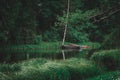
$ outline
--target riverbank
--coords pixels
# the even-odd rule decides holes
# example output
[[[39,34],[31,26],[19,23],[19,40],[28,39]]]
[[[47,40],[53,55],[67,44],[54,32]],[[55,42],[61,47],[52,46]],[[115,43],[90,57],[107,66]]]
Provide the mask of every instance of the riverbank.
[[[82,80],[102,80],[100,79],[107,80],[112,80],[116,79],[119,80],[120,72],[120,60],[119,58],[120,54],[120,50],[118,49],[114,49],[116,50],[108,50],[100,51],[95,53],[91,56],[90,60],[84,59],[86,58],[72,58],[72,57],[68,59],[64,60],[52,60],[40,58],[31,59],[29,60],[25,60],[21,62],[12,64],[0,64],[0,78],[3,80],[62,80]],[[111,64],[102,64],[104,63],[106,59],[107,59],[106,63],[110,63]],[[110,69],[111,66],[112,68],[114,64],[114,69]],[[112,60],[114,60],[116,62],[111,62],[111,61]],[[117,63],[116,65],[113,63]],[[108,58],[110,58],[110,61]]]

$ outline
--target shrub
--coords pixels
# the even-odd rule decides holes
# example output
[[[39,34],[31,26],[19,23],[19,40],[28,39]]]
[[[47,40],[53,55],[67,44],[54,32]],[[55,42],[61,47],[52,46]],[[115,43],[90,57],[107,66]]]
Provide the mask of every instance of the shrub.
[[[89,80],[119,80],[120,78],[120,71],[116,71],[112,72],[108,72],[100,75],[93,78],[86,79]]]
[[[105,66],[108,70],[112,70],[119,69],[120,65],[120,50],[118,49],[114,50],[107,50],[94,53],[91,58],[93,60],[101,66]]]
[[[18,64],[11,64],[13,65],[9,64],[0,64],[0,72],[7,73],[20,71],[21,69],[20,65]]]
[[[42,36],[41,35],[37,35],[34,40],[35,45],[36,44],[40,44],[42,41]]]
[[[5,74],[0,72],[0,80],[12,80],[9,76]]]
[[[94,76],[101,73],[102,69],[101,71],[97,66],[98,65],[96,65],[90,61],[83,59],[72,58],[70,59],[65,61],[65,64],[70,74],[70,78],[72,78],[69,80],[80,80],[78,79],[84,80],[88,77]]]
[[[59,41],[60,41],[60,36],[57,31],[57,29],[53,28],[49,29],[51,30],[47,30],[43,33],[42,37],[44,38],[41,40],[46,41],[53,42],[56,41],[54,42]]]

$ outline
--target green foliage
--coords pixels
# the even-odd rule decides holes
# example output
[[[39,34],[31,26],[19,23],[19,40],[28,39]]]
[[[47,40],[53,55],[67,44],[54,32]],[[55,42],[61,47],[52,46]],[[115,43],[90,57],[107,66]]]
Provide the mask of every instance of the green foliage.
[[[107,50],[94,53],[91,58],[94,62],[83,59],[75,59],[77,58],[68,59],[65,61],[49,61],[45,59],[35,59],[24,61],[20,63],[12,64],[4,64],[7,62],[17,61],[25,59],[40,57],[49,58],[54,58],[57,56],[61,55],[60,47],[62,42],[56,42],[62,40],[64,31],[64,27],[66,23],[66,16],[67,0],[56,0],[58,1],[52,0],[49,1],[47,0],[0,0],[0,61],[5,63],[0,65],[0,80],[62,80],[80,80],[80,79],[84,80],[87,78],[95,76],[99,74],[104,70],[113,70],[120,69],[120,61],[119,57],[120,49],[119,51],[120,45],[119,47],[120,41],[120,23],[119,25],[120,14],[118,13],[110,15],[115,12],[111,9],[119,10],[120,2],[119,0],[80,0],[70,1],[70,11],[68,27],[67,32],[66,41],[71,42],[77,43],[81,45],[89,45],[91,49],[97,49],[101,47],[105,49],[109,49],[118,48],[115,50]],[[91,79],[92,80],[98,80],[103,79],[107,80],[114,79],[119,79],[119,71],[117,72],[113,72],[107,73]],[[94,24],[89,20],[91,16],[92,17],[102,13],[102,12],[109,11],[110,8],[112,12],[105,13],[102,15],[98,15],[94,20],[98,22]],[[79,54],[69,53],[67,55],[73,56],[73,54],[80,58],[82,55],[77,52],[75,52]],[[102,19],[99,23],[99,18]],[[87,49],[86,52],[81,53],[88,53]],[[98,66],[95,64],[97,62]],[[107,19],[103,19],[107,17]],[[55,43],[52,42],[55,41]]]
[[[119,46],[120,42],[120,36],[119,38],[120,34],[120,31],[119,33],[120,29],[119,27],[118,29],[116,29],[112,32],[106,36],[104,37],[106,37],[104,41],[103,40],[103,44],[102,44],[104,49],[111,49],[116,48],[120,48],[120,44]]]
[[[87,78],[88,77],[99,74],[100,72],[98,71],[100,71],[98,67],[93,63],[90,61],[88,61],[83,59],[71,58],[73,59],[69,59],[65,61],[56,61],[58,62],[49,61],[43,60],[43,61],[41,60],[43,59],[36,59],[28,61],[25,62],[25,63],[23,62],[21,66],[22,66],[22,67],[21,71],[17,73],[18,74],[14,76],[13,79],[14,80],[27,80],[25,79],[34,80],[34,79],[41,80],[62,80],[60,79],[65,80],[72,80],[74,79],[79,80],[81,78],[83,80]],[[26,64],[27,62],[29,63],[27,64]],[[42,62],[42,64],[40,63]],[[43,62],[44,61],[46,61],[44,62]],[[76,76],[77,75],[79,76]]]
[[[21,66],[21,69],[19,70],[15,70],[16,74],[15,74],[10,77],[9,76],[2,73],[0,73],[0,75],[3,75],[0,78],[3,80],[27,80],[25,79],[33,80],[37,79],[38,80],[48,80],[46,79],[53,80],[75,80],[73,79],[80,80],[78,79],[85,80],[97,80],[102,79],[106,80],[107,79],[111,80],[115,79],[119,79],[119,71],[111,72],[103,74],[100,73],[104,71],[92,62],[84,59],[72,58],[70,59],[68,59],[64,61],[50,61],[49,59],[49,61],[45,59],[34,59],[22,62],[23,63],[15,64]],[[96,77],[93,76],[97,75],[99,75],[98,76]],[[11,74],[10,70],[9,73]],[[7,69],[6,72],[8,71]],[[102,75],[100,75],[97,74],[100,74]],[[7,64],[6,65],[7,67]]]
[[[120,71],[111,71],[113,72],[108,72],[100,75],[96,77],[88,79],[86,80],[119,80],[120,78]]]
[[[104,66],[108,69],[106,70],[114,70],[119,69],[120,65],[120,57],[119,59],[120,55],[119,52],[120,54],[120,50],[118,49],[115,50],[107,50],[94,53],[91,58],[93,60],[101,66],[101,67]]]
[[[21,64],[22,68],[26,67],[27,66],[31,66],[29,67],[33,66],[36,67],[36,68],[41,66],[48,62],[48,60],[40,58],[36,58],[36,59],[29,60],[27,61],[23,61]]]
[[[27,2],[27,3],[25,2],[13,0],[14,1],[8,1],[4,0],[6,1],[0,1],[1,6],[2,4],[1,8],[2,6],[1,11],[1,16],[2,16],[0,20],[1,22],[1,24],[0,28],[3,32],[4,33],[6,34],[6,38],[8,39],[7,42],[7,44],[27,44],[34,43],[31,41],[33,41],[35,32],[37,21],[36,23],[34,12],[31,5],[30,1]],[[27,4],[28,2],[30,4]]]
[[[0,72],[0,80],[12,80],[9,76],[5,74]]]
[[[11,73],[16,72],[21,70],[21,68],[19,64],[11,64],[13,65],[9,64],[0,64],[0,72],[5,73]]]
[[[90,61],[84,60],[86,59],[80,59],[72,58],[70,59],[65,61],[65,65],[66,65],[70,73],[71,77],[70,76],[71,79],[69,80],[75,80],[73,79],[78,80],[80,80],[78,79],[84,80],[88,77],[94,76],[101,73],[101,70],[96,66],[98,65],[96,65]],[[77,78],[76,76],[77,74]]]
[[[60,41],[60,39],[59,35],[55,29],[50,29],[52,30],[46,31],[43,33],[43,41],[47,41],[51,42],[55,41],[53,42]]]
[[[89,22],[88,18],[92,15],[96,13],[97,11],[96,10],[92,10],[84,12],[79,10],[75,11],[77,12],[71,12],[69,16],[69,20],[67,32],[66,41],[71,42],[80,42],[81,43],[86,42],[90,40],[89,36],[90,38],[90,35],[94,34],[92,32],[92,28],[94,31],[97,27]],[[64,26],[66,23],[66,19],[65,15],[62,17],[58,17],[58,22],[56,24],[56,28],[60,29],[59,30],[58,32],[61,32],[58,34],[63,34],[64,29],[63,31]]]
[[[0,1],[0,7],[1,11],[0,18],[0,44],[35,44],[33,43],[40,44],[39,41],[39,40],[37,35],[41,35],[43,41],[61,41],[63,37],[64,26],[66,22],[66,18],[65,15],[66,15],[67,1],[60,0],[56,1],[53,0],[49,1],[43,0],[45,1],[40,0],[32,1],[33,0],[25,1],[21,1],[23,0],[18,1],[14,0],[10,1],[4,0],[5,1]],[[77,0],[75,1],[70,1],[70,9],[69,22],[66,40],[70,42],[85,42],[89,41],[102,42],[102,41],[107,38],[103,35],[109,35],[110,32],[115,30],[115,29],[119,29],[119,14],[115,14],[108,19],[109,20],[104,20],[99,23],[95,25],[89,21],[89,17],[93,16],[102,12],[104,12],[111,8],[118,6],[119,9],[119,4],[120,4],[119,0],[100,0],[102,1],[94,0],[90,0],[92,1],[86,0]],[[56,17],[58,16],[63,16],[61,17]],[[104,15],[107,16],[107,14]],[[58,25],[53,25],[56,24]],[[119,40],[118,38],[117,41]]]
[[[41,35],[37,35],[34,40],[34,44],[40,44],[42,41],[42,36]]]

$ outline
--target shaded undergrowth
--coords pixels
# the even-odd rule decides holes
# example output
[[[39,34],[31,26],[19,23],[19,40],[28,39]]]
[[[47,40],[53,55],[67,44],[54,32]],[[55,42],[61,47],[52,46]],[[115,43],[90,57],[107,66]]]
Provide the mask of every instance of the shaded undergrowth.
[[[103,66],[105,66],[107,70],[116,70],[120,69],[120,50],[118,49],[114,49],[116,50],[108,50],[100,51],[95,53],[91,56],[91,60],[95,61],[98,65],[102,67]]]
[[[11,70],[7,71],[6,69],[7,73],[3,72],[1,73],[5,73],[3,74],[9,77],[9,79],[14,80],[75,80],[73,79],[78,80],[80,79],[83,80],[89,77],[94,76],[101,73],[101,69],[99,69],[97,65],[96,65],[92,62],[84,59],[72,58],[70,59],[68,59],[64,61],[63,60],[59,61],[50,61],[49,59],[49,61],[45,59],[34,59],[26,61],[24,61],[18,64],[20,69],[15,72],[12,72],[11,74]]]
[[[75,56],[78,58],[72,58],[72,57],[68,59],[64,60],[53,60],[42,58],[29,59],[21,61],[18,63],[12,63],[14,64],[2,63],[0,65],[0,80],[88,80],[109,80],[119,80],[120,72],[120,51],[119,49],[116,49],[112,50],[105,50],[93,53],[89,60],[85,59],[86,58],[82,56],[83,58],[79,57],[81,56],[79,53],[79,56]],[[87,53],[87,51],[83,53],[81,54]],[[46,55],[48,56],[47,53]]]
[[[110,71],[112,72],[107,72],[105,73],[92,78],[86,79],[89,80],[120,80],[120,71]]]

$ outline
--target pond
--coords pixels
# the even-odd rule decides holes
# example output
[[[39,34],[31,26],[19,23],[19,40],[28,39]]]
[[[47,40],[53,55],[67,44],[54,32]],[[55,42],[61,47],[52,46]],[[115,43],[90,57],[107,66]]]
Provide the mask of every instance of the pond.
[[[13,50],[11,47],[11,49],[5,48],[3,49],[1,49],[0,52],[0,62],[8,62],[9,63],[14,62],[18,62],[22,60],[25,60],[35,58],[45,58],[53,60],[59,59],[63,59],[63,55],[64,53],[66,60],[67,58],[76,57],[85,57],[85,56],[87,52],[88,51],[82,50],[84,51],[77,50],[73,50],[71,49],[67,50],[63,50],[59,48],[53,49],[42,49],[38,48],[30,49],[24,50],[26,49],[18,49],[18,48]]]

